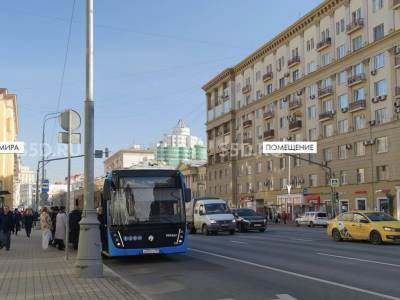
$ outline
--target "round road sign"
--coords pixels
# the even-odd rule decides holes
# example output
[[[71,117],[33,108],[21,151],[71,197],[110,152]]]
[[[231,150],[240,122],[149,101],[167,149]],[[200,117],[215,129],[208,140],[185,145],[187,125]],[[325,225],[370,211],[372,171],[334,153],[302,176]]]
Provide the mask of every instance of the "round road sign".
[[[80,127],[81,123],[81,119],[79,114],[76,111],[72,110],[66,110],[61,113],[60,114],[58,120],[60,125],[65,131],[69,131],[70,123],[69,125],[69,120],[70,116],[69,115],[71,111],[71,131],[75,131],[76,130]]]
[[[42,192],[40,195],[41,200],[43,201],[47,201],[49,197],[49,194],[46,192]]]

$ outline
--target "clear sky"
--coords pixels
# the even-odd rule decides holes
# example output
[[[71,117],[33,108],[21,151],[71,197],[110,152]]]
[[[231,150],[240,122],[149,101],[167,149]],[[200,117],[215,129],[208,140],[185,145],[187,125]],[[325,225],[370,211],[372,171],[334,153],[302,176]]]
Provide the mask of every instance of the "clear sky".
[[[321,0],[216,0],[212,1],[164,0],[143,1],[135,0],[94,0],[94,80],[95,120],[95,149],[101,150],[108,147],[113,153],[134,143],[147,147],[150,143],[162,140],[164,133],[170,133],[181,117],[193,135],[201,137],[206,145],[206,107],[205,96],[201,86],[227,67],[236,64],[285,29],[322,2]],[[83,134],[83,125],[85,90],[85,0],[71,0],[3,0],[0,4],[0,32],[2,39],[0,50],[0,86],[18,95],[19,123],[19,132],[18,140],[26,143],[27,155],[22,157],[22,163],[30,165],[31,170],[36,170],[40,149],[43,119],[46,114],[72,108],[82,116],[82,126],[76,131]],[[46,124],[46,135],[45,142],[50,144],[52,152],[59,156],[65,156],[58,149],[58,132],[62,131],[57,121],[49,120]],[[67,175],[67,160],[46,164],[46,174],[51,183],[64,180]],[[83,158],[72,159],[72,174],[83,173]],[[103,159],[95,159],[95,175],[103,174]],[[61,85],[70,26],[71,30],[62,89]],[[83,154],[83,143],[79,149],[74,145],[73,154]]]

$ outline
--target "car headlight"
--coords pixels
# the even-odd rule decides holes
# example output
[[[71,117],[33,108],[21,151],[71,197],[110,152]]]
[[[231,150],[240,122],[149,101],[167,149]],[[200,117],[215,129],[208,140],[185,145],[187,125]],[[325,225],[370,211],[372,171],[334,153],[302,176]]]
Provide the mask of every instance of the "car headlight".
[[[216,224],[217,222],[214,220],[210,220],[211,225],[212,224]]]
[[[396,231],[394,228],[390,227],[383,227],[383,230],[386,231]]]
[[[232,222],[235,223],[236,221],[236,219],[232,219]]]

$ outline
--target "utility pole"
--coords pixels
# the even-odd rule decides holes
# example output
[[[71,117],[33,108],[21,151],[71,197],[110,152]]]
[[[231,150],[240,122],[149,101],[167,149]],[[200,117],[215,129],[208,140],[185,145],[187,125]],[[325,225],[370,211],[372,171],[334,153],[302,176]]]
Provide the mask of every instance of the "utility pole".
[[[85,110],[84,131],[85,135],[84,162],[84,209],[82,215],[82,219],[80,222],[80,240],[75,267],[75,277],[82,278],[90,278],[103,277],[103,267],[100,249],[101,243],[99,225],[96,211],[94,207],[94,115],[93,86],[93,0],[86,0],[86,89]]]

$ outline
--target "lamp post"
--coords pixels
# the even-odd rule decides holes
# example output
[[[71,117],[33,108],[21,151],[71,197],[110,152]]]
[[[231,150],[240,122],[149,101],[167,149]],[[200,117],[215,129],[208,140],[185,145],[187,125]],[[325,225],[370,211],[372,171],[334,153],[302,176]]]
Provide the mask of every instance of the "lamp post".
[[[82,278],[90,278],[103,277],[103,266],[100,251],[100,244],[101,246],[99,223],[94,205],[94,112],[93,89],[93,0],[86,0],[86,90],[84,135],[85,133],[84,162],[84,209],[82,213],[82,219],[80,222],[80,241],[77,254],[75,268],[75,277]]]

